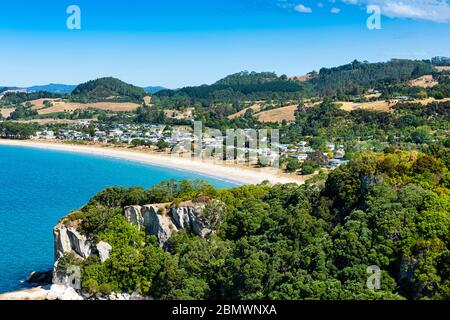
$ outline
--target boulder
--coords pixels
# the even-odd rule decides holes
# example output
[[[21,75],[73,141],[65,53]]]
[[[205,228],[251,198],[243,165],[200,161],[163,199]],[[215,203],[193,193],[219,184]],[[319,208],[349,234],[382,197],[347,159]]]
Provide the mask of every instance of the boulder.
[[[45,300],[47,299],[48,291],[46,288],[40,287],[36,287],[38,288],[33,288],[29,289],[6,293],[4,293],[0,294],[0,301],[7,301],[28,300]]]
[[[127,293],[122,293],[119,298],[121,300],[131,300],[131,295]]]
[[[29,275],[27,280],[26,281],[27,283],[40,284],[51,284],[52,282],[52,278],[53,272],[51,269],[50,271],[42,272],[33,272]]]
[[[106,261],[109,257],[112,250],[112,246],[109,244],[105,242],[101,241],[96,246],[97,252],[102,263]]]

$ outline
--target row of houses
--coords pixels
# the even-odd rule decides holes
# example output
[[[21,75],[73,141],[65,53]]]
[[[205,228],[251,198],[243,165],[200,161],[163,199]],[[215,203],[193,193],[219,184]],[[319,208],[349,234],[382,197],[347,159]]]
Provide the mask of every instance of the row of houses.
[[[190,151],[193,146],[200,149],[203,155],[217,155],[218,151],[222,154],[235,154],[239,157],[246,156],[256,156],[264,158],[267,163],[273,163],[281,157],[288,157],[296,159],[300,162],[308,160],[310,156],[316,152],[307,141],[302,141],[294,145],[275,143],[269,145],[267,137],[261,137],[256,141],[254,133],[251,129],[241,130],[241,141],[247,141],[238,145],[233,144],[225,147],[227,140],[226,136],[213,137],[202,134],[201,139],[185,129],[174,130],[161,125],[141,124],[112,124],[92,123],[80,121],[79,123],[70,124],[64,128],[53,131],[49,129],[45,129],[37,133],[35,138],[48,140],[55,139],[73,141],[84,141],[109,143],[113,142],[131,144],[136,140],[149,144],[155,145],[162,140],[169,147],[178,152]],[[345,149],[343,145],[337,145],[333,143],[327,143],[327,149],[331,152],[323,153],[329,160],[329,167],[336,167],[344,163]]]

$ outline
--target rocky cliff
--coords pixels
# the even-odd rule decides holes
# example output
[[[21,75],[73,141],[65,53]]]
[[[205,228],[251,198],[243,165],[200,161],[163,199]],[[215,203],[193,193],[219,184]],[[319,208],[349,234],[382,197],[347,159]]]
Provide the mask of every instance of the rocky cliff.
[[[46,294],[47,299],[57,299],[61,300],[68,299],[83,299],[91,298],[81,291],[80,279],[81,275],[80,270],[76,268],[69,268],[63,264],[64,260],[69,254],[81,261],[92,255],[97,255],[102,263],[106,261],[113,249],[111,245],[105,242],[97,242],[80,232],[81,221],[65,217],[53,229],[54,239],[55,262],[52,272],[52,285]],[[195,202],[188,201],[177,205],[165,204],[152,204],[141,206],[136,205],[125,207],[123,213],[127,221],[149,234],[156,236],[162,246],[166,246],[170,238],[175,232],[185,229],[203,238],[212,234],[214,230],[204,217],[204,211],[209,201]],[[119,295],[116,299],[123,299]]]
[[[129,206],[124,209],[124,214],[127,221],[145,230],[149,234],[157,236],[162,246],[166,246],[167,242],[174,232],[184,229],[188,230],[203,238],[209,236],[213,231],[211,225],[202,218],[202,214],[207,204],[206,202],[194,203],[189,201],[181,203],[176,206],[170,206],[166,204],[157,204],[141,206]]]
[[[78,257],[82,259],[89,257],[92,252],[92,243],[86,237],[78,232],[75,227],[76,223],[70,223],[63,221],[57,224],[53,230],[54,234],[54,239],[55,261],[62,257],[66,253],[71,252]]]

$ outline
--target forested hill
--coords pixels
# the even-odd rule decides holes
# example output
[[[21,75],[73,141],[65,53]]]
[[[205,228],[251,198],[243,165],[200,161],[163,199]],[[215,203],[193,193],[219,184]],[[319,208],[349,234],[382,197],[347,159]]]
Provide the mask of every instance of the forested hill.
[[[106,77],[84,83],[77,86],[73,91],[70,99],[82,102],[102,101],[106,100],[127,101],[141,101],[146,94],[143,88],[137,87],[126,83],[118,79],[110,77]]]
[[[433,72],[433,67],[429,61],[419,61],[394,59],[388,62],[382,63],[371,63],[355,61],[349,64],[333,68],[322,68],[318,76],[308,81],[313,87],[316,94],[329,96],[341,94],[358,94],[364,89],[371,87],[377,87],[404,82]]]
[[[270,97],[273,93],[284,94],[303,92],[305,89],[302,83],[293,80],[289,80],[285,75],[278,77],[275,73],[265,72],[259,73],[246,71],[230,75],[222,79],[211,85],[205,85],[193,87],[187,87],[177,90],[162,90],[155,95],[162,97],[185,96],[196,99],[212,99],[214,100],[244,98],[242,97],[265,98]]]
[[[349,64],[333,68],[322,68],[319,73],[310,73],[311,78],[303,82],[293,79],[289,79],[286,75],[278,76],[274,73],[268,72],[242,72],[230,75],[211,85],[205,85],[194,87],[187,87],[177,90],[164,90],[157,93],[158,97],[185,97],[193,99],[204,99],[210,101],[245,98],[256,98],[261,99],[270,98],[274,95],[297,97],[295,96],[329,96],[357,94],[366,89],[375,87],[382,88],[388,85],[405,82],[427,74],[433,73],[433,66],[430,61],[423,61],[394,59],[388,62],[372,63],[355,61]]]

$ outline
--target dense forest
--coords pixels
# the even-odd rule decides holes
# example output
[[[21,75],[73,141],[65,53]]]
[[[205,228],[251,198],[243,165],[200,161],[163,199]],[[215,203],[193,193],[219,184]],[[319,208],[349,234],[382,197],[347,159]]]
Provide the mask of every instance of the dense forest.
[[[424,153],[398,151],[389,148],[383,153],[362,153],[345,165],[326,176],[317,177],[304,186],[291,184],[270,186],[266,184],[219,190],[201,182],[169,181],[145,190],[141,188],[109,188],[98,194],[82,209],[71,214],[68,219],[80,221],[80,231],[96,241],[106,241],[114,247],[110,258],[103,263],[94,257],[82,262],[69,255],[63,261],[82,265],[82,285],[87,292],[137,292],[164,299],[450,299],[450,218],[449,214],[450,202],[449,148],[431,146]],[[122,213],[125,205],[157,203],[171,203],[175,206],[183,200],[200,199],[212,201],[206,217],[217,231],[205,240],[185,230],[173,235],[166,250],[159,247],[156,238],[149,236],[128,223]],[[366,288],[367,266],[376,265],[382,270],[380,290],[370,290]]]
[[[173,102],[173,100],[182,99],[192,105],[196,101],[207,103],[209,102],[232,101],[242,99],[251,99],[255,100],[271,98],[274,93],[286,97],[298,97],[300,92],[304,91],[303,85],[297,81],[289,80],[285,75],[278,77],[275,73],[265,72],[260,73],[252,72],[241,72],[226,77],[211,85],[205,85],[194,87],[187,87],[177,90],[163,90],[154,94],[163,101]]]
[[[245,99],[256,100],[261,99],[288,98],[293,99],[302,97],[325,96],[333,97],[338,96],[358,95],[370,88],[379,88],[417,78],[423,75],[433,73],[433,67],[430,61],[422,61],[394,59],[388,62],[378,63],[372,63],[355,61],[349,64],[334,68],[322,68],[318,74],[312,73],[310,79],[302,82],[294,79],[290,79],[285,75],[278,77],[275,73],[265,72],[260,73],[252,72],[242,72],[231,75],[211,85],[206,85],[195,87],[188,87],[177,90],[162,90],[154,95],[160,99],[163,105],[171,104],[176,105],[195,105],[195,101],[207,104],[215,102],[233,101]]]
[[[7,93],[0,103],[17,107],[8,120],[0,122],[0,138],[27,139],[39,130],[39,125],[9,121],[40,117],[24,102],[41,98],[61,97],[77,102],[124,101],[143,104],[134,113],[109,113],[90,109],[58,114],[62,118],[78,119],[98,117],[99,122],[113,125],[117,123],[192,125],[191,119],[168,119],[163,109],[194,109],[194,118],[207,126],[221,129],[240,128],[280,129],[281,143],[292,146],[305,141],[315,150],[301,168],[306,173],[320,172],[302,186],[294,184],[245,186],[224,190],[215,188],[201,181],[167,181],[148,189],[115,187],[108,188],[96,195],[80,210],[72,212],[64,221],[71,221],[95,244],[103,240],[112,246],[111,255],[103,264],[95,254],[82,262],[69,253],[60,260],[58,267],[73,264],[82,267],[82,287],[88,293],[135,292],[161,299],[410,299],[450,299],[450,140],[449,136],[450,102],[439,100],[450,95],[450,80],[446,73],[438,73],[432,67],[448,65],[448,58],[438,57],[428,61],[394,60],[384,63],[355,62],[335,68],[323,68],[303,81],[269,72],[242,72],[228,76],[211,85],[159,91],[152,96],[152,107],[143,103],[144,90],[113,78],[101,78],[78,86],[71,95],[63,96],[44,92],[22,93]],[[174,234],[163,249],[156,239],[128,223],[124,215],[124,206],[162,203],[176,208],[183,201],[208,202],[203,218],[215,231],[204,239],[188,229]],[[383,100],[402,95],[414,98],[434,97],[438,100],[426,105],[409,101],[395,104],[389,112],[358,109],[344,112],[336,101],[360,98],[370,89],[377,89]],[[259,99],[265,100],[264,108],[278,108],[288,104],[298,105],[294,121],[261,124],[251,108],[240,117],[229,120],[228,116],[246,108]],[[324,168],[329,142],[344,146],[347,163],[332,171]],[[381,269],[381,289],[373,290],[366,288],[367,268],[374,265]],[[411,87],[408,81],[430,73],[438,83],[428,88]],[[287,171],[297,171],[301,165],[296,159],[284,159]],[[305,99],[320,96],[320,102],[313,107],[305,104]]]
[[[396,83],[404,82],[433,72],[432,66],[429,61],[419,61],[394,59],[388,62],[378,63],[372,63],[355,61],[350,64],[328,69],[323,67],[319,73],[318,77],[312,78],[310,81],[314,88],[314,92],[318,95],[324,96],[357,95],[370,88],[377,88]]]

